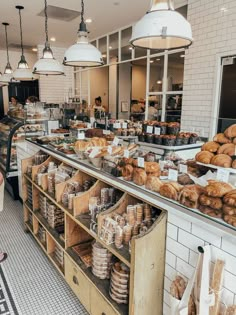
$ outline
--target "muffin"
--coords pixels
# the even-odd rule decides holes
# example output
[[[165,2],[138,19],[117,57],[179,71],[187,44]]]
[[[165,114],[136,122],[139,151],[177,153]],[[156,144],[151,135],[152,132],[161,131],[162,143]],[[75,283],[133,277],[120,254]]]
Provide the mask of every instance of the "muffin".
[[[195,144],[197,141],[199,137],[198,134],[194,133],[191,133],[190,136],[189,140],[189,144]]]
[[[158,145],[162,145],[162,136],[160,135],[155,135],[154,138],[154,143]]]
[[[162,144],[168,146],[174,146],[176,141],[176,136],[174,135],[164,135],[162,139]]]
[[[167,134],[170,135],[177,135],[179,133],[180,129],[180,124],[177,122],[170,122],[172,123],[168,123],[167,130]]]
[[[176,140],[176,146],[183,145],[187,145],[189,142],[190,137],[190,133],[186,133],[182,132],[178,134]]]

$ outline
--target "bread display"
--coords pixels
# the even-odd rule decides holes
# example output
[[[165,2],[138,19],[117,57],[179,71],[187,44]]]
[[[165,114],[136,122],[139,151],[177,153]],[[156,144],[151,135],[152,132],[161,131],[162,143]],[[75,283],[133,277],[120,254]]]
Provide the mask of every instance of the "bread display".
[[[223,200],[225,204],[232,207],[236,207],[236,189],[234,189],[232,190],[224,196]]]
[[[225,130],[224,135],[228,138],[235,138],[236,136],[236,124],[234,124],[232,125]]]
[[[222,200],[220,199],[222,198],[216,197],[211,197],[204,194],[202,194],[199,199],[199,203],[203,206],[207,206],[217,210],[220,210],[222,208],[223,204]]]
[[[147,175],[144,169],[140,168],[134,168],[133,175],[133,182],[136,184],[140,186],[142,186],[146,184],[147,176]]]
[[[231,156],[235,155],[235,145],[232,143],[226,143],[228,144],[224,144],[220,147],[219,148],[217,152],[217,154],[225,154]]]
[[[219,133],[214,136],[213,141],[217,142],[221,144],[226,144],[231,143],[231,140],[224,135],[224,133]]]
[[[171,199],[175,200],[176,202],[178,199],[178,194],[182,188],[183,186],[179,184],[176,182],[170,182],[163,184],[160,188],[160,194],[165,197]]]
[[[198,153],[197,154],[195,157],[196,161],[200,162],[204,164],[210,164],[211,160],[214,156],[214,154],[208,151],[202,151]]]
[[[220,154],[213,156],[210,162],[210,164],[226,168],[230,168],[232,164],[232,160],[231,157],[225,154]]]
[[[159,178],[155,176],[149,175],[147,178],[145,186],[145,188],[155,192],[159,192],[161,187],[163,184]]]
[[[222,197],[228,193],[233,190],[233,187],[229,184],[228,183],[211,180],[209,182],[208,180],[208,185],[205,187],[206,193],[209,196],[213,197],[217,197],[221,198]]]
[[[199,208],[199,210],[203,213],[212,217],[218,218],[222,218],[222,212],[221,210],[217,210],[206,206],[200,205]]]
[[[183,205],[187,207],[197,209],[199,205],[199,197],[202,192],[203,194],[204,188],[198,185],[186,185],[181,191],[179,195],[179,202]]]
[[[217,152],[218,148],[219,150],[220,145],[219,143],[212,141],[208,141],[210,142],[206,142],[205,145],[204,143],[201,149],[203,151],[208,151],[213,153]]]
[[[130,181],[132,180],[133,176],[134,169],[132,165],[128,164],[126,165],[122,168],[122,176],[125,180]]]

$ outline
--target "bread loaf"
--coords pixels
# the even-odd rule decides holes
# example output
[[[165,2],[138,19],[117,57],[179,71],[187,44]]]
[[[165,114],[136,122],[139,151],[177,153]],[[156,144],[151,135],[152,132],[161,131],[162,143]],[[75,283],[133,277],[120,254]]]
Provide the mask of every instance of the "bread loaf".
[[[224,221],[233,226],[236,227],[236,215],[231,215],[233,216],[229,215],[224,215],[223,217]]]
[[[217,152],[217,154],[225,154],[231,156],[235,155],[235,145],[232,143],[226,143],[228,144],[224,144],[220,147],[219,148]]]
[[[131,181],[133,177],[133,173],[134,169],[133,169],[132,165],[126,164],[128,165],[125,165],[122,169],[122,175],[125,180],[130,181]]]
[[[217,166],[228,168],[230,168],[232,164],[232,160],[231,157],[225,154],[220,154],[213,156],[210,163]]]
[[[236,124],[234,124],[232,125],[225,130],[224,135],[228,138],[232,138],[236,137]]]
[[[177,202],[178,198],[178,193],[181,189],[183,187],[176,182],[170,182],[163,184],[160,188],[160,194],[165,197],[171,199],[176,200]]]
[[[221,198],[215,197],[211,197],[204,194],[202,194],[199,199],[199,201],[201,205],[210,207],[214,209],[219,210],[222,208],[223,204]]]
[[[207,195],[213,197],[217,197],[221,198],[222,197],[228,193],[233,190],[233,188],[230,184],[222,182],[210,180],[209,179],[208,184],[205,188],[206,192]]]
[[[200,193],[201,195],[204,191],[204,188],[198,185],[188,185],[183,188],[179,194],[179,202],[187,207],[197,209],[199,205],[198,201],[199,199]]]
[[[213,153],[217,152],[217,151],[220,146],[220,144],[214,141],[208,141],[210,142],[206,142],[202,147],[201,150],[204,151],[208,151]]]
[[[138,185],[141,186],[145,185],[147,180],[147,175],[144,169],[140,168],[134,168],[133,175],[133,182]]]
[[[84,151],[92,144],[88,141],[79,140],[75,142],[75,149],[79,151]]]
[[[159,163],[153,162],[145,162],[145,171],[149,174],[155,174],[156,176],[160,176],[160,168]]]
[[[224,196],[224,200],[223,198],[224,203],[230,206],[236,207],[236,189],[234,189],[232,190]]]
[[[236,217],[236,207],[229,206],[227,205],[223,205],[223,213],[226,215],[235,215]]]
[[[188,174],[182,174],[178,176],[178,183],[182,185],[189,185],[194,184],[193,180],[190,178]]]
[[[231,141],[231,140],[227,138],[224,134],[225,133],[218,133],[220,134],[216,134],[213,139],[213,141],[217,142],[221,144],[223,144],[230,143]]]
[[[147,178],[147,179],[146,183],[145,188],[155,192],[159,192],[161,187],[163,184],[159,178],[155,176],[149,175]]]
[[[202,151],[198,153],[197,153],[195,157],[196,161],[206,164],[210,164],[211,160],[214,156],[214,154],[208,151]]]
[[[201,205],[199,206],[199,210],[203,213],[212,217],[218,218],[222,218],[222,211],[220,210],[213,209],[209,207]]]

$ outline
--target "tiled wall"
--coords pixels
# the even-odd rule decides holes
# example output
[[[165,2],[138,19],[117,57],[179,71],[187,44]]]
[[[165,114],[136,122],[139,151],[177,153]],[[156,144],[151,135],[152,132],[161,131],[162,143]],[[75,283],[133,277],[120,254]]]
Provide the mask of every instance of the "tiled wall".
[[[40,76],[39,84],[40,96],[40,100],[44,102],[53,103],[60,103],[65,101],[68,97],[68,93],[72,91],[74,85],[73,74],[73,67],[66,66],[68,67],[64,67],[65,77],[64,75],[54,76]],[[51,47],[53,51],[54,58],[58,60],[61,64],[62,63],[64,55],[66,48]],[[45,47],[39,44],[38,49],[38,58],[42,58],[42,49]]]
[[[193,35],[194,39],[194,43],[186,53],[184,79],[184,90],[182,114],[182,128],[187,131],[193,127],[204,128],[205,136],[208,136],[212,123],[212,118],[216,117],[215,108],[215,101],[216,89],[218,89],[216,72],[217,70],[217,61],[220,55],[226,55],[236,54],[236,0],[188,0],[188,19],[192,26]],[[221,8],[226,8],[227,12],[221,11]]]
[[[224,232],[209,226],[207,228],[195,222],[187,221],[181,218],[181,214],[177,213],[174,215],[168,212],[167,240],[166,247],[167,248],[166,255],[164,303],[164,315],[170,315],[170,299],[169,292],[171,283],[177,274],[183,275],[187,280],[191,277],[194,271],[194,267],[196,266],[198,252],[197,247],[211,244],[212,264],[211,272],[212,270],[216,259],[223,259],[225,262],[225,268],[223,286],[221,301],[227,305],[236,304],[236,244],[234,239],[226,234]]]

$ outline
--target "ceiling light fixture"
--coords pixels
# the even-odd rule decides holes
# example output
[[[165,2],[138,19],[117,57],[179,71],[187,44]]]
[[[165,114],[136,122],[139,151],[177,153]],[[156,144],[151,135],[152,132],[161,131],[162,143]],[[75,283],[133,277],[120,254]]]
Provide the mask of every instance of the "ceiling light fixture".
[[[9,60],[8,41],[7,31],[7,27],[10,24],[5,22],[1,24],[5,26],[5,30],[6,46],[7,58],[7,62],[4,73],[5,74],[1,75],[0,80],[1,83],[7,83],[11,82],[13,70],[12,69]]]
[[[37,52],[39,50],[36,48],[32,48],[32,51]]]
[[[84,21],[87,23],[92,23],[92,19],[90,18],[88,18]]]
[[[162,84],[162,82],[163,81],[159,80],[157,82],[158,85]]]
[[[65,52],[63,64],[69,66],[91,67],[103,65],[103,61],[101,52],[94,46],[93,45],[89,43],[88,37],[88,33],[85,22],[84,21],[84,2],[85,1],[81,0],[81,21],[78,32],[78,36],[77,43],[68,48],[66,52]]]
[[[53,57],[53,53],[50,47],[50,44],[48,38],[48,26],[47,5],[47,0],[44,1],[45,5],[44,11],[45,15],[45,29],[46,39],[45,46],[43,50],[43,55],[41,59],[40,59],[35,63],[33,73],[35,73],[41,75],[63,75],[64,73],[63,66]]]
[[[56,40],[56,38],[55,37],[51,37],[50,40],[50,41],[55,42]]]
[[[13,79],[23,81],[28,81],[33,80],[37,78],[32,72],[32,71],[29,67],[24,55],[23,42],[22,23],[21,14],[21,10],[25,9],[24,8],[23,6],[16,6],[15,8],[20,11],[19,12],[20,29],[21,47],[21,58],[18,64],[18,66],[16,70],[14,71],[13,75]]]
[[[189,46],[193,42],[191,26],[189,22],[179,13],[174,10],[173,1],[171,0],[152,0],[152,4],[151,8],[134,26],[132,32],[132,36],[129,42],[134,46],[149,49],[154,49],[165,50]]]

